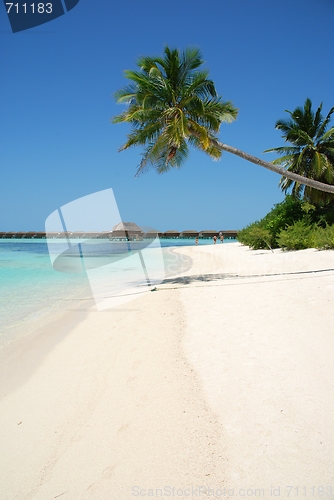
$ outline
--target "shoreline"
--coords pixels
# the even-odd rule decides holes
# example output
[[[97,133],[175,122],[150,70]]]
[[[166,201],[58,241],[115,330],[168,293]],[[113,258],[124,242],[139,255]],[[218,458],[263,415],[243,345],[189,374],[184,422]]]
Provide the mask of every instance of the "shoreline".
[[[53,498],[59,495],[71,499],[132,498],[136,487],[149,489],[167,485],[185,488],[191,484],[204,484],[209,474],[221,483],[223,479],[215,457],[225,461],[220,436],[220,427],[205,400],[199,383],[183,354],[182,345],[184,326],[182,307],[177,294],[172,290],[147,294],[117,308],[100,312],[92,308],[86,313],[86,317],[52,347],[38,365],[35,355],[30,357],[36,368],[23,383],[1,399],[0,424],[2,448],[8,452],[0,458],[3,479],[1,489],[10,498],[23,500]],[[8,370],[15,370],[12,357],[8,362]],[[36,337],[35,354],[41,350]]]
[[[149,497],[148,490],[168,486],[185,490],[193,486],[212,487],[215,494],[201,492],[201,498],[222,498],[218,490],[226,488],[225,498],[232,497],[232,488],[264,488],[264,497],[271,497],[270,488],[275,487],[289,485],[305,487],[311,499],[311,486],[334,485],[332,451],[334,444],[333,362],[334,351],[332,302],[334,298],[334,251],[254,251],[237,244],[175,248],[185,267],[179,277],[170,275],[157,289],[116,308],[99,312],[85,305],[36,332],[10,344],[1,353],[6,379],[1,382],[0,420],[2,455],[0,462],[2,474],[0,489],[8,499],[41,500],[58,497],[73,500]],[[147,492],[139,495],[137,487]]]
[[[47,326],[49,322],[61,317],[69,309],[77,307],[76,302],[83,300],[89,300],[92,296],[92,292],[87,279],[75,283],[70,281],[64,284],[65,287],[70,287],[72,290],[65,288],[65,299],[59,292],[62,283],[57,284],[51,281],[49,275],[49,280],[44,285],[47,290],[50,286],[54,295],[48,293],[48,300],[43,302],[37,294],[42,292],[42,286],[39,287],[41,290],[33,291],[35,301],[37,305],[32,302],[17,313],[12,313],[12,317],[8,316],[4,316],[2,325],[0,329],[0,350],[5,346],[18,339],[31,333],[43,326]],[[8,297],[5,296],[4,301],[22,300],[24,302],[25,297],[29,296],[29,290],[25,290],[17,289],[18,296]],[[47,245],[46,240],[4,240],[3,243],[15,243],[42,244]],[[175,250],[180,247],[176,239],[174,247],[162,247],[165,254],[167,254],[171,248]],[[46,267],[50,267],[48,254],[42,254],[46,259]],[[187,241],[190,246],[195,246],[194,240],[188,239],[183,241]],[[212,244],[211,240],[207,240],[205,244]],[[36,273],[41,270],[37,266]],[[52,274],[56,272],[50,268]],[[41,302],[40,307],[37,302]],[[182,240],[178,241],[181,245]],[[27,265],[26,261],[22,264]]]
[[[56,325],[58,321],[62,322],[62,318],[74,311],[81,309],[83,310],[90,307],[94,301],[89,296],[83,297],[79,297],[86,294],[81,292],[76,292],[76,294],[65,299],[59,300],[54,304],[46,305],[39,309],[30,313],[25,317],[21,318],[19,322],[12,325],[8,325],[0,332],[0,352],[12,344],[18,342],[22,339],[27,337],[34,336],[36,332],[48,328],[50,323],[54,323]],[[81,291],[86,292],[86,288]],[[91,304],[90,306],[84,304]]]
[[[74,328],[85,320],[88,314],[89,309],[93,307],[92,300],[90,299],[76,309],[74,305],[71,309],[60,308],[54,318],[51,314],[45,316],[37,321],[31,323],[31,330],[22,336],[22,330],[20,327],[20,334],[1,346],[0,351],[0,363],[3,375],[0,379],[0,400],[5,394],[7,395],[24,384],[53,349],[60,343],[65,340]]]

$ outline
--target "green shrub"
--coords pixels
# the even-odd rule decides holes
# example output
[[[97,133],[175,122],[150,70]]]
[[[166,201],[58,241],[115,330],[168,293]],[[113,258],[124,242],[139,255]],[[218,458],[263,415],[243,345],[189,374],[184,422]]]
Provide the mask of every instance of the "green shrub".
[[[272,240],[272,236],[270,232],[258,223],[254,223],[249,226],[238,232],[238,241],[244,245],[246,245],[253,249],[259,249],[272,248],[273,241]]]
[[[326,203],[325,205],[318,207],[313,207],[313,210],[310,211],[310,215],[311,221],[324,228],[326,228],[329,224],[330,226],[334,224],[334,202],[329,202],[331,203]]]
[[[291,225],[298,220],[300,220],[305,216],[305,212],[303,209],[303,202],[300,200],[290,195],[287,195],[283,202],[276,204],[273,208],[261,221],[261,222],[266,229],[270,231],[273,241],[273,246],[278,246],[277,241],[278,236],[280,231]]]
[[[330,226],[328,226],[324,228],[322,227],[317,227],[315,231],[314,230],[313,239],[314,247],[319,249],[321,250],[334,249],[334,225]]]
[[[314,247],[314,234],[318,228],[316,228],[307,221],[305,220],[300,220],[289,226],[285,230],[281,230],[277,239],[279,246],[285,250],[299,250]]]
[[[275,205],[271,211],[262,219],[249,225],[238,233],[238,241],[244,245],[249,246],[254,249],[277,248],[278,246],[277,238],[281,230],[305,216],[305,213],[302,208],[302,202],[288,194],[284,201]]]
[[[291,195],[287,195],[284,201],[273,206],[273,208],[264,218],[249,225],[238,233],[238,241],[243,244],[255,249],[275,248],[280,247],[290,250],[295,250],[309,248],[330,249],[334,248],[334,202],[328,203],[322,206],[315,206],[306,201],[301,200]]]

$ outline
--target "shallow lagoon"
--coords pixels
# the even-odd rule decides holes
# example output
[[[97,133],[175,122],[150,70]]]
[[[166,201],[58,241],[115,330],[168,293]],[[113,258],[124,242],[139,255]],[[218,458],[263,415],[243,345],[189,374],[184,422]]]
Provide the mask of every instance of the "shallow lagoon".
[[[0,245],[0,345],[12,340],[18,331],[28,333],[33,321],[51,313],[56,314],[64,308],[70,306],[76,301],[91,297],[91,292],[86,274],[82,272],[56,272],[51,263],[46,240],[2,239]],[[160,239],[161,248],[195,245],[195,239],[174,239]],[[213,244],[212,239],[199,239],[199,246]],[[62,241],[53,240],[54,245],[63,245]],[[121,247],[127,248],[128,243],[124,242]],[[235,240],[225,240],[224,244]],[[114,247],[120,247],[119,242]],[[146,244],[144,240],[141,244]]]

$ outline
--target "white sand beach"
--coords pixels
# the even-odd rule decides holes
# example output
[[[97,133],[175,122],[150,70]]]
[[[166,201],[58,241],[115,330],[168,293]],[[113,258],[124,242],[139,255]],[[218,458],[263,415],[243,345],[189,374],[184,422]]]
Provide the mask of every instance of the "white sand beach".
[[[178,277],[170,277],[155,290],[117,308],[98,312],[91,301],[69,312],[62,318],[7,346],[0,352],[2,372],[0,386],[0,498],[11,500],[44,500],[58,498],[62,500],[101,500],[161,497],[181,498],[232,498],[236,496],[327,498],[334,493],[334,342],[333,315],[334,287],[334,252],[310,250],[285,253],[281,251],[252,251],[236,243],[174,249],[187,263],[187,270]]]

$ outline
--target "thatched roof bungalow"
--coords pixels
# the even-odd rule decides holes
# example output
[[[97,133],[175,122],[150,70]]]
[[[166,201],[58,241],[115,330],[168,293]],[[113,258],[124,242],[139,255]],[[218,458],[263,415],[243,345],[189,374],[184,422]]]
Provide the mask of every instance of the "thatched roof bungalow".
[[[44,234],[48,239],[57,238],[60,233],[59,232],[51,231],[46,232],[48,233],[44,233]],[[36,232],[36,237],[39,238],[43,237],[42,234],[43,234],[42,232],[38,232],[37,234]]]
[[[218,238],[219,232],[215,230],[203,230],[199,232],[199,237],[204,238],[211,238],[215,236],[217,236]]]
[[[178,238],[180,236],[180,232],[175,230],[167,230],[167,231],[163,233],[163,237],[168,238]]]
[[[238,230],[221,230],[220,232],[222,233],[224,237],[229,238],[236,238],[238,233]]]
[[[69,237],[74,239],[79,238],[84,238],[85,236],[85,232],[81,232],[78,231],[74,232],[69,233]]]
[[[180,233],[180,238],[195,238],[199,236],[199,232],[195,230],[185,230]]]
[[[88,232],[84,233],[84,238],[91,239],[95,239],[99,237],[100,233],[98,232]]]
[[[112,231],[103,231],[99,233],[98,234],[97,238],[102,239],[111,239],[112,235]]]
[[[36,233],[35,237],[40,238],[45,236],[49,239],[55,239],[53,238],[62,239],[66,239],[70,238],[72,239],[85,237],[85,233],[83,232],[56,232],[50,231],[46,233]]]
[[[111,233],[111,239],[116,239],[120,238],[130,240],[135,240],[142,239],[144,235],[143,231],[141,229],[138,225],[133,222],[121,222],[114,226]]]
[[[152,228],[151,229],[144,232],[143,238],[146,239],[154,239],[158,237],[160,237],[159,238],[163,236],[163,233],[159,231]]]
[[[4,238],[6,234],[6,232],[0,232],[0,238]]]

